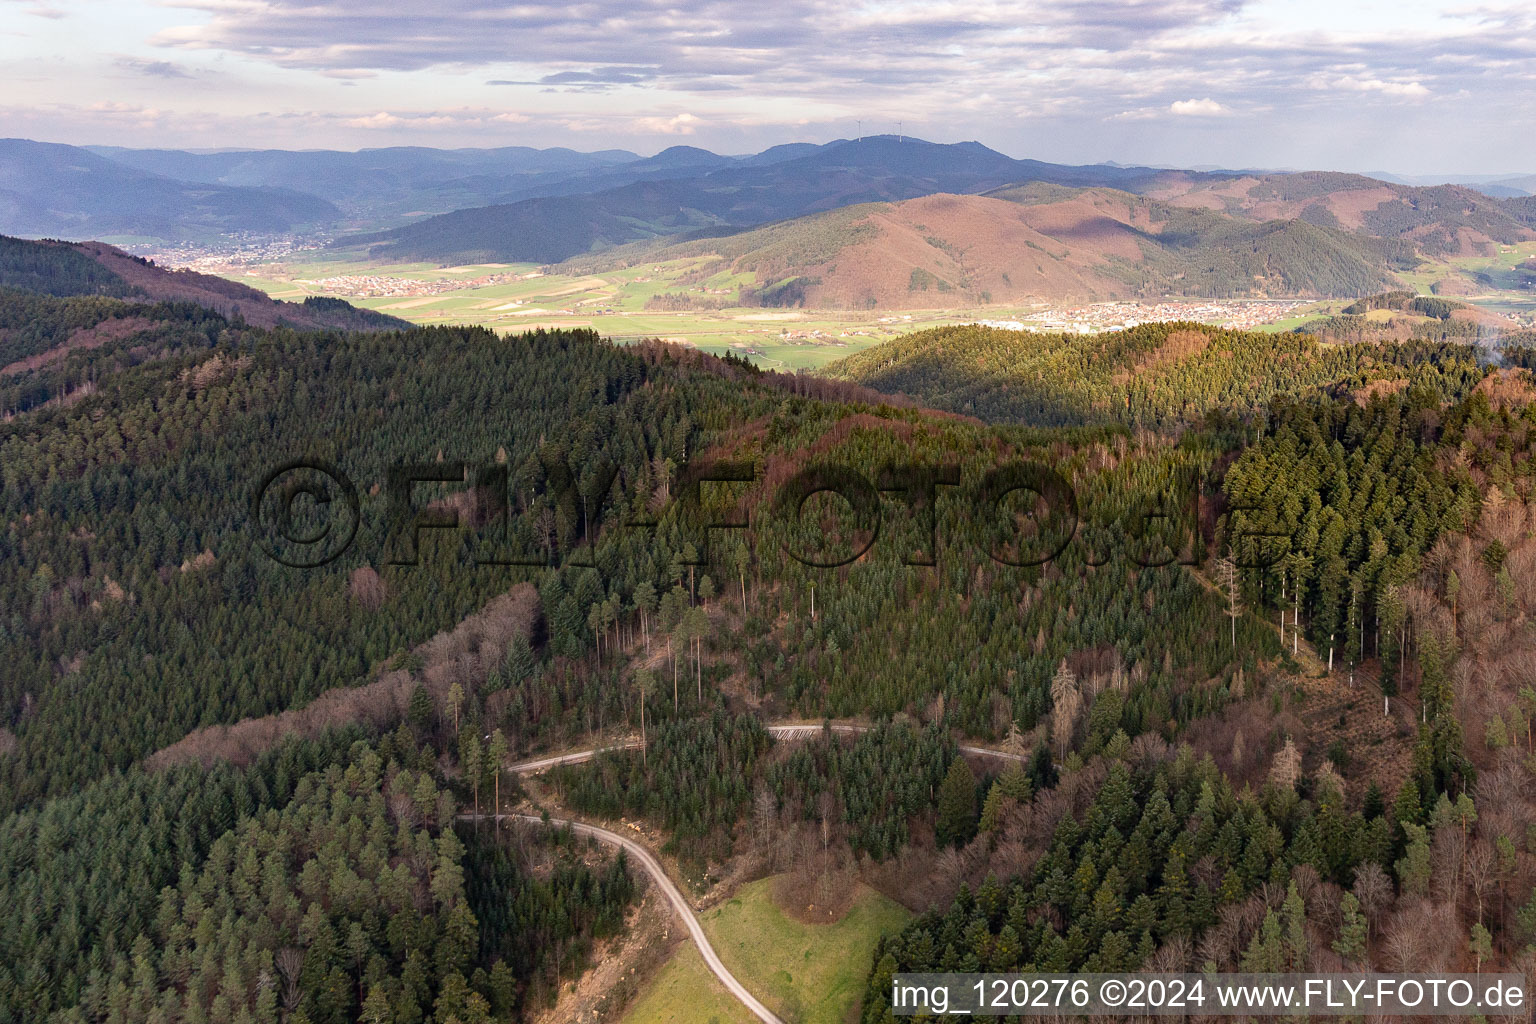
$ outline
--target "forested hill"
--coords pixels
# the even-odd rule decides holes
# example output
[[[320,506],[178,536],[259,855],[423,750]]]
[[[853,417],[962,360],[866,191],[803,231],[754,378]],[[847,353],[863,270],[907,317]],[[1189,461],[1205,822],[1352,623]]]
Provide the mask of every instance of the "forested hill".
[[[1211,410],[1247,411],[1281,393],[1337,392],[1370,386],[1374,381],[1410,381],[1419,365],[1475,366],[1476,357],[1461,346],[1420,341],[1394,345],[1323,346],[1313,336],[1231,331],[1193,323],[1156,323],[1118,332],[1086,335],[1021,332],[970,325],[919,331],[838,361],[824,371],[833,378],[911,396],[921,403],[994,421],[1053,426],[1113,423],[1162,427],[1196,422]]]
[[[1226,176],[1108,165],[1072,166],[1009,158],[977,143],[937,144],[907,137],[875,136],[786,152],[770,151],[742,162],[693,151],[694,159],[675,164],[692,172],[629,181],[585,194],[544,194],[509,203],[455,211],[385,232],[346,238],[344,244],[365,243],[392,259],[432,259],[459,263],[490,260],[555,262],[594,250],[696,230],[752,226],[860,203],[906,199],[938,193],[977,193],[1022,180],[1135,188],[1175,178],[1183,184]]]
[[[343,300],[313,297],[300,304],[273,300],[261,291],[223,278],[184,270],[171,271],[100,242],[31,241],[0,235],[0,287],[55,296],[108,296],[126,300],[193,303],[226,317],[240,317],[250,324],[269,327],[286,326],[305,329],[386,330],[409,326],[398,318],[353,306]]]
[[[858,390],[755,373],[750,367],[653,345],[621,350],[584,331],[503,339],[479,329],[425,329],[386,335],[268,331],[191,306],[164,305],[132,333],[17,372],[0,432],[0,660],[0,890],[12,913],[0,927],[0,1020],[157,1020],[162,1012],[271,1016],[271,1001],[336,1024],[399,1005],[402,1020],[505,1020],[577,969],[592,939],[613,929],[630,895],[624,880],[574,849],[559,872],[531,871],[527,843],[453,835],[452,815],[495,791],[477,737],[495,734],[502,756],[640,722],[692,719],[751,697],[764,714],[894,714],[949,706],[955,729],[992,737],[1041,723],[1057,663],[1114,638],[1139,689],[1099,717],[1140,731],[1150,723],[1191,720],[1223,699],[1188,687],[1230,665],[1199,638],[1222,626],[1220,607],[1185,573],[1091,577],[1074,554],[1070,576],[975,572],[970,558],[1006,542],[964,506],[947,506],[937,530],[954,552],[940,588],[908,556],[930,545],[917,521],[896,522],[854,575],[839,584],[783,552],[858,543],[858,525],[804,530],[769,514],[772,494],[814,450],[869,475],[907,458],[934,464],[961,451],[974,487],[994,460],[997,443],[1054,463],[1100,493],[1101,515],[1121,515],[1182,459],[1156,451],[1114,470],[1092,460],[1101,439],[1004,434],[956,417],[814,397]],[[332,561],[307,569],[273,560],[316,536],[307,527],[273,535],[250,510],[266,473],[298,457],[319,458],[353,480],[359,499],[355,540]],[[452,467],[505,468],[505,517],[473,486],[458,504],[470,530],[458,539],[423,536],[414,560],[393,541],[387,487],[391,466]],[[763,486],[745,496],[760,522],[739,544],[718,535],[704,564],[680,470],[705,454],[757,463]],[[631,658],[665,648],[694,679],[665,695]],[[40,315],[117,300],[2,294],[19,319]],[[150,754],[183,740],[179,752],[213,768],[145,770]],[[726,592],[761,609],[738,626],[724,622]],[[892,817],[868,841],[890,850],[903,820]],[[1020,615],[1017,587],[1028,577],[1042,596]],[[902,657],[859,641],[900,633]],[[1062,630],[1055,610],[1077,599],[1083,610]],[[1245,623],[1239,633],[1261,648],[1263,630]],[[287,727],[312,745],[281,745]]]
[[[1313,320],[1296,329],[1296,333],[1309,333],[1330,341],[1348,342],[1417,340],[1458,342],[1504,348],[1530,345],[1536,341],[1536,332],[1518,328],[1507,318],[1452,299],[1421,295],[1406,291],[1393,291],[1365,297],[1345,307],[1336,315]]]
[[[711,232],[709,237],[633,245],[570,260],[572,272],[681,259],[705,259],[701,273],[752,274],[756,304],[844,308],[925,308],[1046,300],[1089,300],[1179,294],[1212,297],[1299,295],[1317,297],[1353,296],[1395,286],[1397,273],[1418,262],[1412,243],[1370,237],[1291,218],[1257,223],[1218,212],[1182,208],[1114,189],[1076,189],[1037,184],[978,195],[941,194],[821,212],[743,232]]]
[[[1364,176],[1329,172],[1237,176],[1221,181],[1174,181],[1148,189],[1146,195],[1174,206],[1223,212],[1250,220],[1295,219],[1377,238],[1407,241],[1431,256],[1493,254],[1498,244],[1510,244],[1536,237],[1531,218],[1529,197],[1503,200],[1490,197],[1468,187],[1455,185],[1420,187],[1384,182]]]
[[[1070,341],[960,329],[921,337],[940,400],[999,422],[893,402],[850,382],[778,375],[659,343],[620,347],[584,330],[503,337],[466,327],[375,333],[264,328],[193,304],[1,290],[5,343],[23,346],[0,397],[0,906],[0,1023],[215,1021],[430,1024],[526,1022],[566,991],[635,900],[626,865],[568,834],[460,819],[528,800],[535,811],[642,817],[695,878],[727,861],[827,879],[861,877],[928,913],[882,945],[871,984],[899,967],[1190,964],[1197,949],[1222,963],[1385,966],[1424,954],[1413,937],[1443,934],[1447,967],[1516,964],[1536,931],[1526,675],[1533,599],[1516,585],[1536,564],[1525,500],[1536,472],[1536,391],[1526,370],[1485,368],[1465,346],[1352,347],[1175,325]],[[500,767],[517,757],[635,737],[641,744],[524,789]],[[1072,492],[1075,514],[1033,516],[1005,490],[1031,464],[1048,466]],[[869,731],[775,745],[765,721],[863,719]],[[70,258],[26,273],[86,292],[113,285]],[[976,770],[957,746],[961,737],[1021,754],[1011,771]],[[1230,561],[1256,535],[1280,547],[1281,569],[1248,573]],[[54,357],[45,335],[82,324],[98,334]]]

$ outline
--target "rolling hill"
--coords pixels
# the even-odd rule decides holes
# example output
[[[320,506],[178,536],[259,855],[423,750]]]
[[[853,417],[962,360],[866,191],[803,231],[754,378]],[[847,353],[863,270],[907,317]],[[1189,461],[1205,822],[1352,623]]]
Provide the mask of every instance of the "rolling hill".
[[[1146,194],[1174,206],[1211,210],[1247,220],[1297,219],[1362,235],[1408,242],[1429,256],[1487,255],[1497,251],[1496,246],[1536,238],[1519,199],[1507,203],[1460,184],[1419,187],[1386,182],[1357,175],[1326,172],[1305,172],[1296,174],[1247,176],[1219,182],[1178,182],[1151,188]]]
[[[766,164],[761,157],[714,168],[702,160],[703,173],[620,186],[577,196],[542,196],[511,203],[459,211],[386,232],[348,237],[343,244],[367,244],[379,258],[465,262],[488,260],[553,262],[597,249],[694,230],[748,227],[862,203],[908,199],[938,193],[979,193],[1023,180],[1064,184],[1178,188],[1213,176],[1106,165],[1080,167],[1012,159],[974,142],[942,145],[906,138],[883,136],[816,147],[808,152],[795,148]]]
[[[195,238],[230,232],[281,233],[335,222],[340,212],[326,199],[287,188],[255,187],[188,182],[118,163],[81,148],[16,139],[0,139],[0,232],[26,236],[81,237],[147,236],[165,239]]]
[[[1392,267],[1412,258],[1410,248],[1293,219],[1256,223],[1213,212],[1178,208],[1124,191],[1035,185],[1000,190],[985,196],[938,194],[896,202],[858,205],[728,235],[661,245],[633,245],[569,264],[583,269],[682,258],[705,258],[707,271],[754,275],[761,304],[851,308],[916,308],[1041,300],[1094,300],[1172,294],[1229,297],[1276,295],[1355,296],[1392,286]]]
[[[1340,393],[1408,379],[1405,364],[1417,361],[1476,362],[1469,349],[1460,345],[1325,345],[1312,335],[1241,332],[1192,323],[1148,323],[1124,331],[1093,335],[1018,332],[973,325],[943,327],[913,333],[830,364],[822,373],[834,379],[907,396],[923,405],[987,420],[1053,427],[1119,423],[1176,431],[1216,409],[1236,409],[1246,402],[1267,403],[1278,394]]]

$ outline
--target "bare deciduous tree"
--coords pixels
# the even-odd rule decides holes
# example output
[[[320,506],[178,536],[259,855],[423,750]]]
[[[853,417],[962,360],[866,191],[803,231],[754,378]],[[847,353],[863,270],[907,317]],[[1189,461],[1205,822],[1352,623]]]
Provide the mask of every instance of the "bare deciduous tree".
[[[1393,893],[1392,882],[1380,865],[1373,861],[1367,861],[1357,869],[1352,890],[1360,904],[1369,926],[1374,927],[1380,916],[1387,908],[1391,901]]]
[[[1288,736],[1283,746],[1275,756],[1269,777],[1271,782],[1284,789],[1293,789],[1300,777],[1301,756],[1292,739]]]

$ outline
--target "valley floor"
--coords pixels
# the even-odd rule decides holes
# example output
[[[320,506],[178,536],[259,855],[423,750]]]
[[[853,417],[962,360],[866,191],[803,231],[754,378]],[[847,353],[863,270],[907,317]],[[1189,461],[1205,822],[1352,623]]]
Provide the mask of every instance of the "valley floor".
[[[297,252],[284,262],[233,263],[181,252],[156,255],[170,265],[185,263],[265,291],[275,299],[298,302],[309,296],[332,296],[422,325],[480,325],[507,332],[544,328],[590,328],[618,342],[654,338],[690,345],[716,355],[735,354],[772,369],[817,369],[840,358],[911,331],[938,326],[979,322],[1025,330],[1091,333],[1159,320],[1192,320],[1243,329],[1304,322],[1318,304],[1298,300],[1248,301],[1187,299],[1139,302],[1069,302],[1015,306],[955,307],[891,310],[716,308],[740,287],[739,275],[716,275],[700,280],[698,260],[676,260],[593,274],[548,272],[534,264],[481,264],[447,268],[424,263],[380,264],[350,253],[321,259],[316,252]],[[696,308],[659,309],[657,296],[686,296]]]

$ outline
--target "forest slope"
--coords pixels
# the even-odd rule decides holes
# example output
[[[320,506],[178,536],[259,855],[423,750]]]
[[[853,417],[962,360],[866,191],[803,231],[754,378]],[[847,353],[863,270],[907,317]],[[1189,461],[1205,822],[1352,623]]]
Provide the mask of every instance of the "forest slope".
[[[1220,214],[1179,209],[1116,190],[1033,186],[1006,189],[984,196],[937,194],[897,202],[855,206],[727,235],[663,244],[637,245],[571,261],[571,267],[593,269],[683,258],[705,258],[707,272],[754,275],[757,286],[742,303],[843,308],[925,308],[1036,301],[1084,301],[1176,294],[1210,297],[1351,296],[1391,287],[1411,249],[1296,220],[1278,220],[1257,224]]]
[[[1362,388],[1377,380],[1404,380],[1419,361],[1471,362],[1474,357],[1461,347],[1424,341],[1398,346],[1355,345],[1327,347],[1309,335],[1279,335],[1225,330],[1202,324],[1155,323],[1109,334],[1077,335],[1024,332],[968,325],[916,332],[836,362],[824,371],[830,377],[911,396],[925,404],[994,421],[1054,426],[1113,422],[1167,427],[1198,422],[1212,409],[1242,410],[1280,394]]]
[[[1128,187],[1165,181],[1164,171],[1108,165],[1077,167],[1011,159],[975,142],[941,145],[915,139],[883,136],[834,143],[783,159],[707,165],[692,176],[628,183],[586,195],[540,196],[506,204],[458,211],[387,232],[347,238],[345,244],[369,244],[377,255],[395,259],[429,259],[459,263],[491,260],[556,262],[592,250],[699,229],[750,226],[861,203],[899,200],[943,192],[976,193],[1021,180]],[[1178,175],[1177,181],[1206,180],[1210,175]]]
[[[1327,172],[1305,172],[1292,174],[1249,176],[1218,182],[1182,182],[1148,190],[1148,196],[1171,205],[1219,212],[1253,221],[1293,219],[1383,239],[1405,241],[1431,256],[1489,255],[1497,252],[1497,246],[1536,238],[1525,200],[1498,200],[1464,186],[1450,185],[1419,187],[1384,182],[1362,176]]]
[[[404,328],[407,322],[381,313],[354,307],[342,300],[313,297],[301,304],[274,300],[261,291],[224,278],[185,270],[169,270],[101,242],[32,241],[0,235],[0,287],[54,296],[101,295],[127,299],[195,304],[225,317],[240,317],[250,324],[266,327],[285,326],[302,329],[374,330]]]

